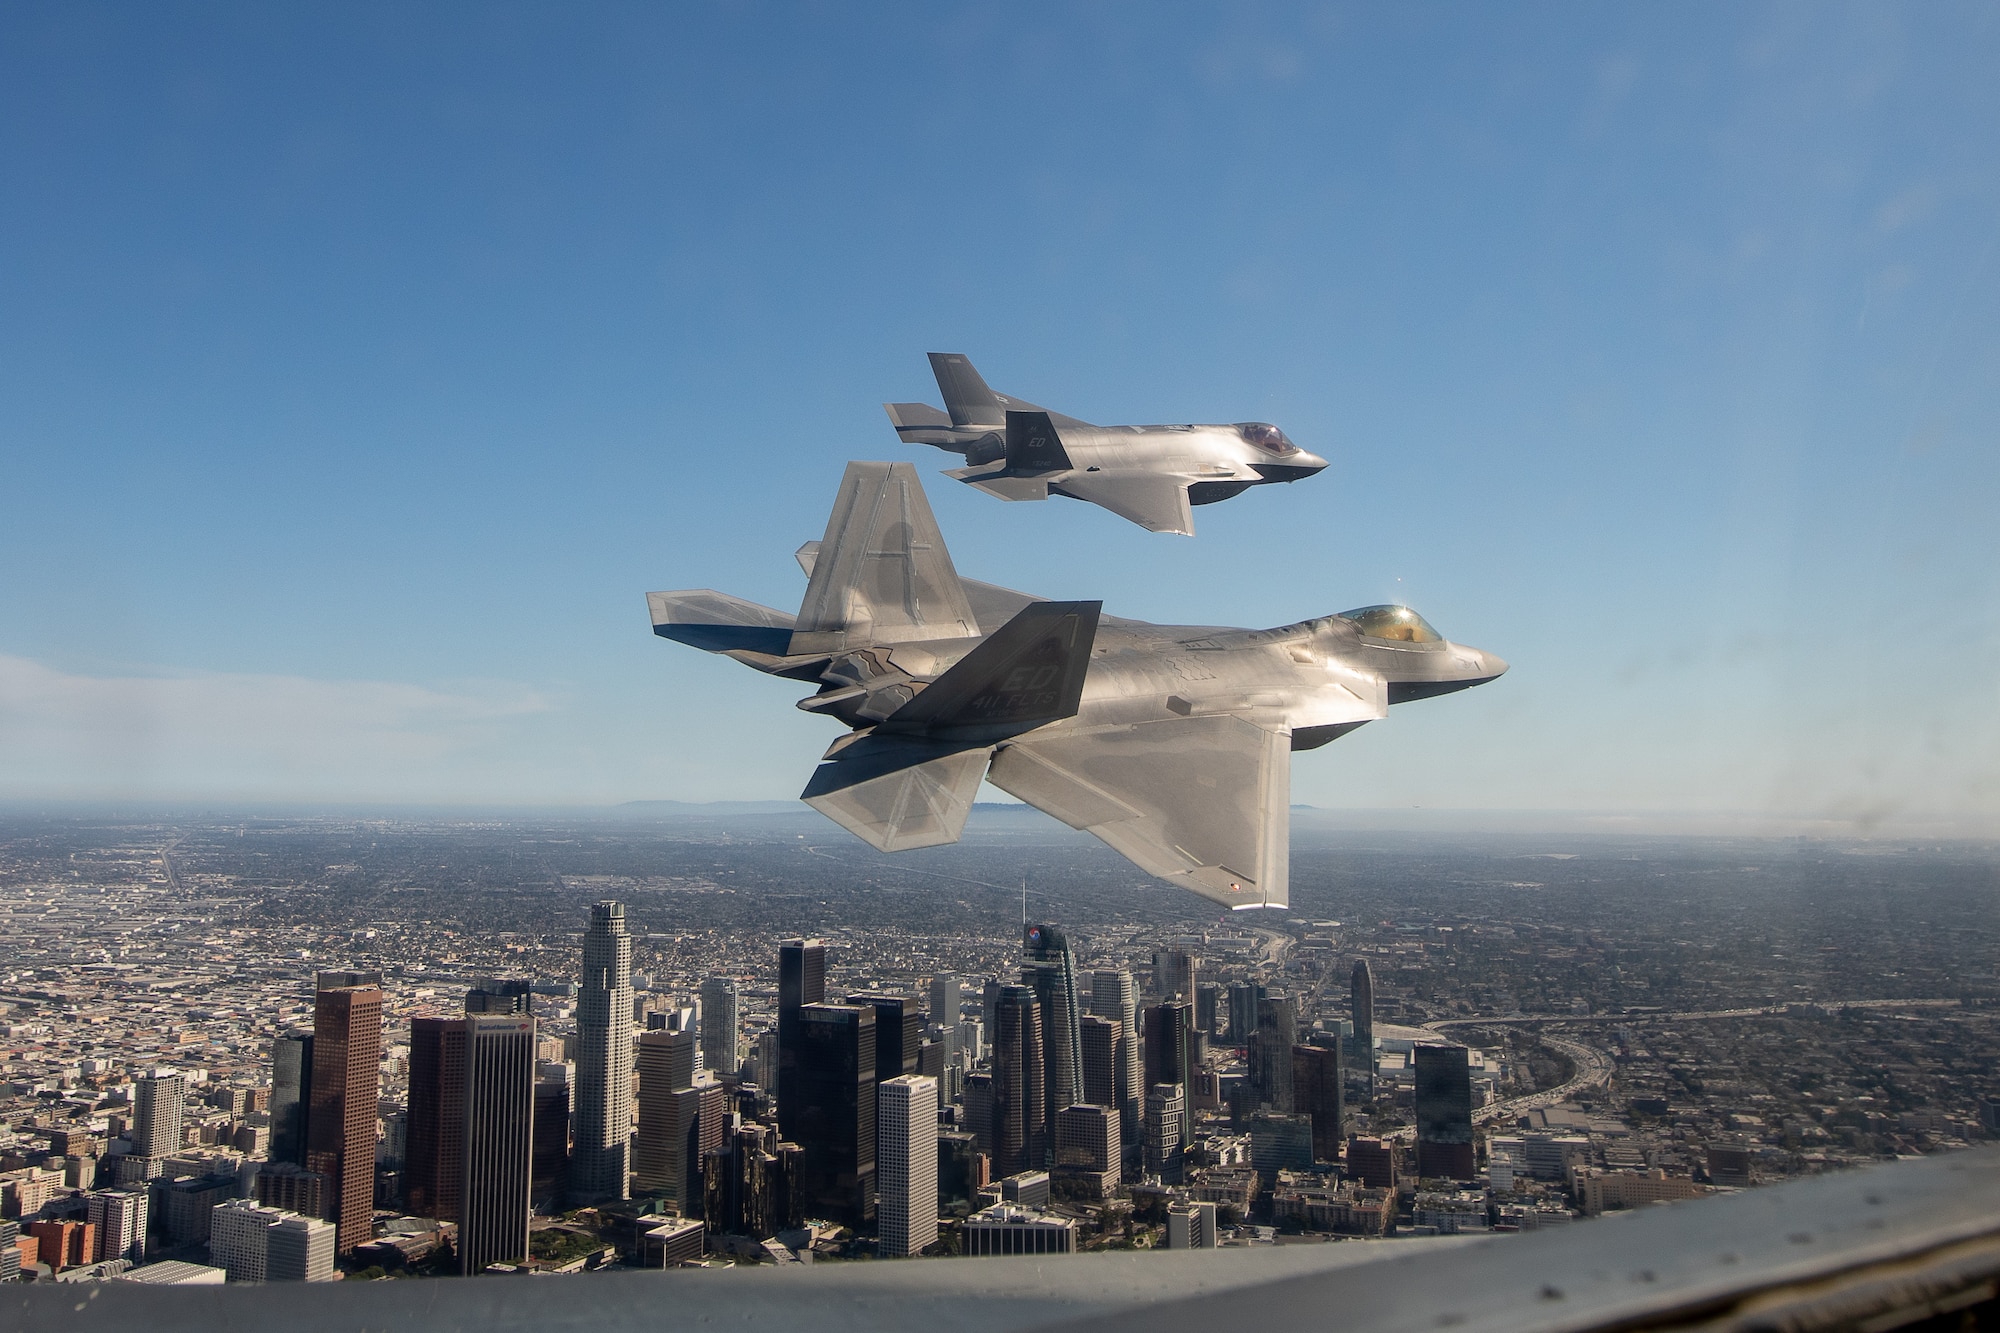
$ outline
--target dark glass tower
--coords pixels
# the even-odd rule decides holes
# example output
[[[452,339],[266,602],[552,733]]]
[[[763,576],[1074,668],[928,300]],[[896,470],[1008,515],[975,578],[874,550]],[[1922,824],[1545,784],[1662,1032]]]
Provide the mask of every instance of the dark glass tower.
[[[1341,1067],[1338,1046],[1305,1045],[1293,1048],[1294,1111],[1309,1116],[1312,1126],[1314,1160],[1321,1163],[1333,1163],[1339,1160],[1344,1110]]]
[[[795,1012],[796,1061],[783,1078],[794,1121],[783,1129],[784,1137],[800,1146],[799,1187],[806,1213],[858,1228],[873,1218],[876,1162],[876,1010],[866,1005],[805,1004]]]
[[[307,1139],[311,1092],[313,1035],[307,1032],[293,1031],[276,1038],[273,1048],[273,1083],[269,1106],[271,1125],[269,1161],[304,1165]]]
[[[1179,1086],[1185,1099],[1186,1090],[1193,1086],[1194,1058],[1193,1008],[1191,1003],[1169,1001],[1144,1010],[1144,1067],[1146,1084],[1150,1090],[1165,1086]],[[1183,1117],[1180,1127],[1180,1143],[1185,1144],[1187,1128]]]
[[[1468,1048],[1454,1045],[1419,1045],[1415,1047],[1415,1101],[1417,1125],[1417,1173],[1420,1178],[1434,1177],[1468,1182],[1476,1177]]]
[[[1296,1011],[1294,999],[1283,995],[1266,995],[1259,1003],[1257,1027],[1249,1043],[1252,1104],[1281,1113],[1291,1113],[1294,1107],[1293,1049],[1296,1043]]]
[[[1231,1045],[1248,1047],[1251,1035],[1258,1025],[1261,1004],[1267,994],[1267,987],[1261,981],[1248,980],[1231,984],[1229,988],[1229,1016],[1228,1039]]]
[[[527,1257],[534,1153],[533,1137],[536,1024],[526,1013],[498,1014],[488,1012],[458,1020],[463,1034],[463,1126],[457,1251],[462,1275],[482,1274],[489,1264],[517,1262]]]
[[[1080,1016],[1073,955],[1065,934],[1054,925],[1030,924],[1024,927],[1021,981],[1035,992],[1039,1004],[1044,1048],[1044,1124],[1053,1127],[1057,1112],[1082,1100]]]
[[[413,1215],[457,1223],[464,1147],[466,1031],[463,1019],[418,1015],[411,1023],[404,1185],[406,1205]]]
[[[1373,1026],[1374,1006],[1372,973],[1368,959],[1362,958],[1354,963],[1351,980],[1351,1011],[1353,1031],[1353,1060],[1366,1075],[1369,1096],[1373,1097],[1376,1068]]]
[[[845,1002],[850,1005],[867,1005],[875,1010],[876,1075],[878,1084],[892,1078],[918,1073],[919,1052],[923,1042],[923,1014],[916,996],[879,992],[864,992],[847,995]]]
[[[996,998],[995,1030],[992,1042],[991,1100],[990,1119],[994,1178],[999,1178],[1043,1166],[1047,1150],[1043,1040],[1039,1003],[1032,988],[1002,985]]]
[[[818,939],[794,939],[781,942],[779,962],[779,1004],[777,1017],[778,1075],[775,1089],[766,1089],[775,1095],[781,1129],[788,1139],[795,1139],[791,1124],[798,1111],[798,1103],[787,1094],[786,1076],[798,1057],[798,1012],[803,1005],[822,1003],[825,998],[826,949]]]

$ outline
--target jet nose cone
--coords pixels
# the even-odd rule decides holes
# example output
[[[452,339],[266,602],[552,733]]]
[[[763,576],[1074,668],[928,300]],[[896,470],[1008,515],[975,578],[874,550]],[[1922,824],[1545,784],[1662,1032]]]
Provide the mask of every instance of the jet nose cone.
[[[1327,460],[1309,451],[1301,450],[1290,461],[1297,466],[1315,473],[1326,468],[1329,464]]]
[[[1497,677],[1506,673],[1509,669],[1509,663],[1495,654],[1482,652],[1481,656],[1488,674],[1489,678]]]

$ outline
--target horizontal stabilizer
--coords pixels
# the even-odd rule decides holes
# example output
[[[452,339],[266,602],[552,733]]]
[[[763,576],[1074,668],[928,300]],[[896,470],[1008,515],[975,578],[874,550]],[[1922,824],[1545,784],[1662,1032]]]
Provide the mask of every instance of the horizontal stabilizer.
[[[948,414],[927,404],[917,403],[889,403],[884,406],[894,426],[900,430],[907,428],[951,428],[953,424]]]
[[[992,750],[988,747],[957,748],[950,743],[911,737],[873,734],[844,745],[815,771],[800,799],[879,850],[892,852],[955,842],[960,838]]]
[[[1205,897],[1233,908],[1288,906],[1290,749],[1288,736],[1231,715],[1212,715],[1032,738],[999,747],[987,778],[996,786],[1075,827],[1089,831],[1151,874],[1180,882]]]
[[[849,462],[826,531],[812,560],[809,583],[789,646],[792,654],[837,653],[869,645],[976,637],[980,632],[914,468],[906,463]]]
[[[1134,472],[1112,473],[1083,473],[1069,474],[1054,487],[1059,493],[1098,505],[1151,531],[1193,536],[1193,528],[1188,483],[1183,479],[1171,476]]]
[[[773,656],[786,656],[793,629],[793,617],[780,611],[709,589],[648,593],[648,603],[656,635],[711,652],[745,651]]]
[[[1102,604],[1096,601],[1035,603],[1023,609],[881,724],[881,731],[992,741],[1075,715],[1078,710]]]
[[[1049,413],[1042,411],[1010,411],[1006,411],[1006,465],[1010,472],[1029,473],[1068,470],[1072,464]]]

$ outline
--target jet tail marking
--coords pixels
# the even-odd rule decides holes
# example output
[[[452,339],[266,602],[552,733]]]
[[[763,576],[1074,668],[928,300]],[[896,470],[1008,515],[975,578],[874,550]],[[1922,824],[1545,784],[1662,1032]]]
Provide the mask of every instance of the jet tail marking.
[[[1037,602],[1027,606],[881,724],[879,730],[992,742],[1074,715],[1079,709],[1102,602]]]
[[[1006,431],[1006,464],[1009,472],[1030,473],[1072,469],[1073,464],[1047,411],[1024,411],[1010,410],[1005,413]]]

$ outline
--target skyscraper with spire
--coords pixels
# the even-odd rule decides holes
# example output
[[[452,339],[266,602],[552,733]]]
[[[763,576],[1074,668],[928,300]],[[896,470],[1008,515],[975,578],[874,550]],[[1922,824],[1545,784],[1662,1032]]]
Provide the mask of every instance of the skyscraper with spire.
[[[1029,924],[1024,927],[1021,983],[1035,992],[1041,1013],[1044,1068],[1043,1082],[1044,1092],[1043,1123],[1052,1127],[1059,1111],[1082,1100],[1082,1061],[1080,1043],[1080,1011],[1072,950],[1064,932],[1050,924]]]
[[[1354,963],[1351,979],[1351,1011],[1353,1031],[1353,1057],[1356,1065],[1366,1073],[1368,1095],[1372,1101],[1377,1066],[1374,1051],[1373,1017],[1374,1013],[1372,972],[1367,958],[1360,958]]]
[[[606,899],[593,905],[583,944],[582,974],[577,1006],[578,1041],[575,1101],[572,1112],[573,1141],[569,1190],[577,1202],[624,1198],[627,1194],[632,1116],[633,1029],[632,942],[626,928],[623,903]]]

